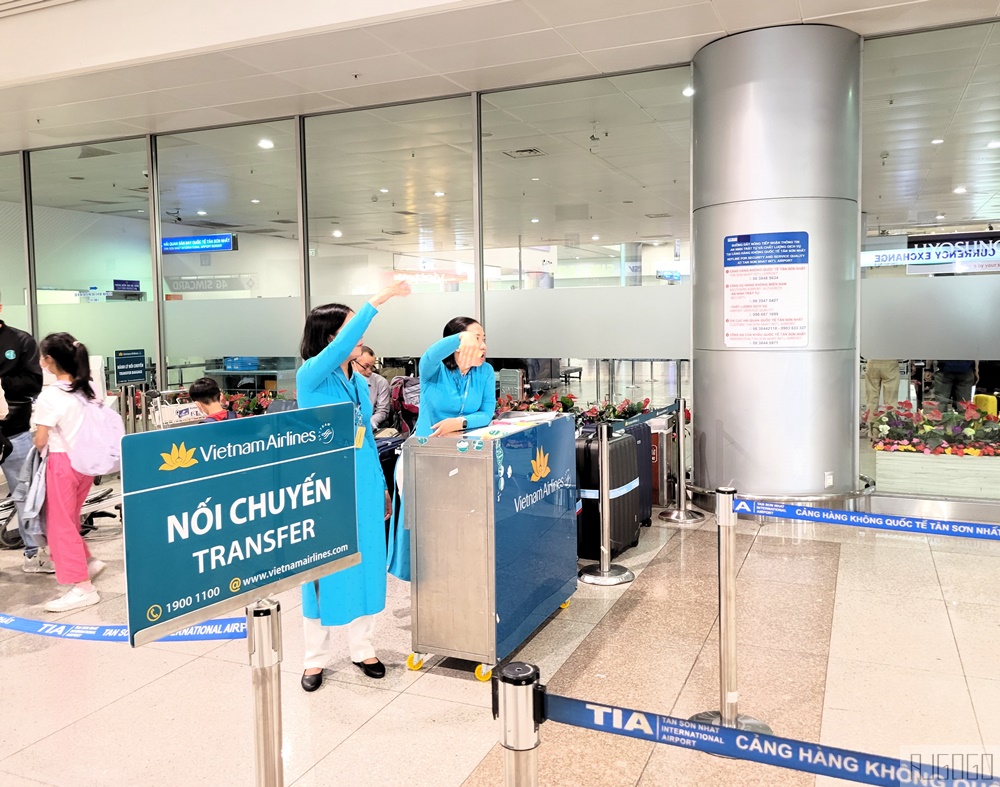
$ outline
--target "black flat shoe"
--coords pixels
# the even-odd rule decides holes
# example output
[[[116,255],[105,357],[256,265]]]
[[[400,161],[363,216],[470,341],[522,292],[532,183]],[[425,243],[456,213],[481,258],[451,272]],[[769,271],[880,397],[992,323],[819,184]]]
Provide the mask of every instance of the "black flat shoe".
[[[310,675],[303,673],[301,680],[301,685],[304,691],[309,692],[314,692],[321,687],[323,680],[323,672]]]
[[[381,661],[377,661],[372,664],[361,662],[352,662],[363,671],[366,676],[375,679],[380,679],[384,677],[386,673],[385,665]]]

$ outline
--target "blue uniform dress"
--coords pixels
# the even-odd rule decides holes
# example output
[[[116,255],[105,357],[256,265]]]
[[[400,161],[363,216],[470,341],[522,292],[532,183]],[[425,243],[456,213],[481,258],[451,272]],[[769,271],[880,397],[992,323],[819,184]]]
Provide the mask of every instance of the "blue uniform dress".
[[[447,418],[466,417],[469,429],[482,428],[490,423],[496,410],[495,375],[492,366],[487,363],[472,368],[464,375],[445,366],[443,361],[459,350],[461,335],[457,334],[442,339],[430,347],[421,358],[419,372],[421,388],[418,419],[414,431],[416,437],[427,437],[433,432],[433,425]],[[403,518],[401,504],[399,517],[393,519],[388,568],[390,573],[403,580],[410,581],[410,533],[398,524]]]
[[[363,561],[358,565],[319,579],[319,599],[316,593],[316,582],[302,585],[302,610],[305,617],[319,620],[325,626],[345,625],[359,617],[378,613],[384,609],[386,597],[386,552],[384,522],[384,501],[385,483],[370,425],[372,411],[366,378],[357,372],[348,378],[341,368],[363,335],[377,311],[371,304],[365,304],[320,354],[304,362],[296,374],[297,396],[300,407],[305,408],[350,401],[357,409],[355,422],[366,426],[363,446],[355,451],[356,497],[359,548]]]

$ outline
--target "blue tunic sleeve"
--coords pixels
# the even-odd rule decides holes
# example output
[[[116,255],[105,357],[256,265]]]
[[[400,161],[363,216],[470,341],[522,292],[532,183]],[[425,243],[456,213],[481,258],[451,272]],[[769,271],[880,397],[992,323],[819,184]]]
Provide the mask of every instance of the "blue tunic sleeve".
[[[435,383],[443,370],[443,361],[458,351],[461,340],[461,334],[455,334],[451,336],[445,337],[429,347],[420,360],[419,372],[420,380]]]
[[[315,390],[337,369],[343,365],[368,328],[377,311],[370,303],[366,303],[343,327],[329,344],[316,356],[305,361],[296,374],[297,386],[309,390]]]

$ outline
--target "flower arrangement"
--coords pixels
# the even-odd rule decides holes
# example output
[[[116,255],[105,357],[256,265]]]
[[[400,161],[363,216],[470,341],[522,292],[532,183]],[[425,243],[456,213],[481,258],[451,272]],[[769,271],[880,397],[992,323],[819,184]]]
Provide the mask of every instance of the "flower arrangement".
[[[625,399],[618,405],[614,405],[607,401],[599,406],[594,406],[581,414],[582,423],[591,424],[608,421],[626,419],[645,413],[649,411],[650,398],[646,398],[640,403]]]
[[[547,398],[536,395],[530,399],[517,401],[509,394],[498,399],[496,412],[497,416],[513,411],[548,412],[561,412],[573,415],[578,423],[588,425],[606,421],[626,419],[649,412],[650,399],[646,398],[641,402],[633,402],[627,399],[616,405],[606,401],[599,406],[594,406],[582,412],[576,404],[576,398],[573,394],[553,395]]]
[[[221,401],[226,406],[239,418],[264,414],[276,397],[276,392],[265,390],[253,395],[242,393],[230,395],[223,394]],[[277,393],[284,393],[284,390]]]
[[[910,402],[903,402],[878,411],[871,424],[873,450],[921,453],[930,455],[987,456],[1000,456],[1000,424],[997,417],[983,412],[971,402],[960,402],[956,411],[942,411],[934,407],[923,410],[915,410]]]
[[[498,398],[496,414],[500,415],[509,411],[553,412],[564,412],[568,414],[577,414],[576,397],[572,394],[565,394],[561,397],[554,394],[546,400],[537,394],[530,399],[515,401],[510,394]]]

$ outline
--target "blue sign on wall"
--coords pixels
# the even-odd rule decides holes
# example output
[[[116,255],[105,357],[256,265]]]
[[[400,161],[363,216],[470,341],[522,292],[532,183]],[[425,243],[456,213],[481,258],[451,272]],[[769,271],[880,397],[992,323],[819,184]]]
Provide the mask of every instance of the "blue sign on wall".
[[[161,241],[161,249],[163,254],[194,253],[232,251],[237,249],[234,235],[229,233],[212,235],[180,237],[164,237]]]
[[[272,584],[271,593],[290,587],[318,573],[328,573],[361,562],[357,542],[353,405],[348,403],[125,436],[122,467],[127,613],[131,645],[144,644],[189,625],[240,608]]]
[[[114,354],[114,368],[116,385],[120,386],[134,383],[141,383],[146,381],[146,355],[145,350],[116,350]]]
[[[113,291],[118,292],[140,292],[140,280],[113,280]]]
[[[753,265],[803,265],[808,263],[808,232],[785,232],[783,233],[765,233],[727,236],[724,241],[724,264],[726,268]]]

